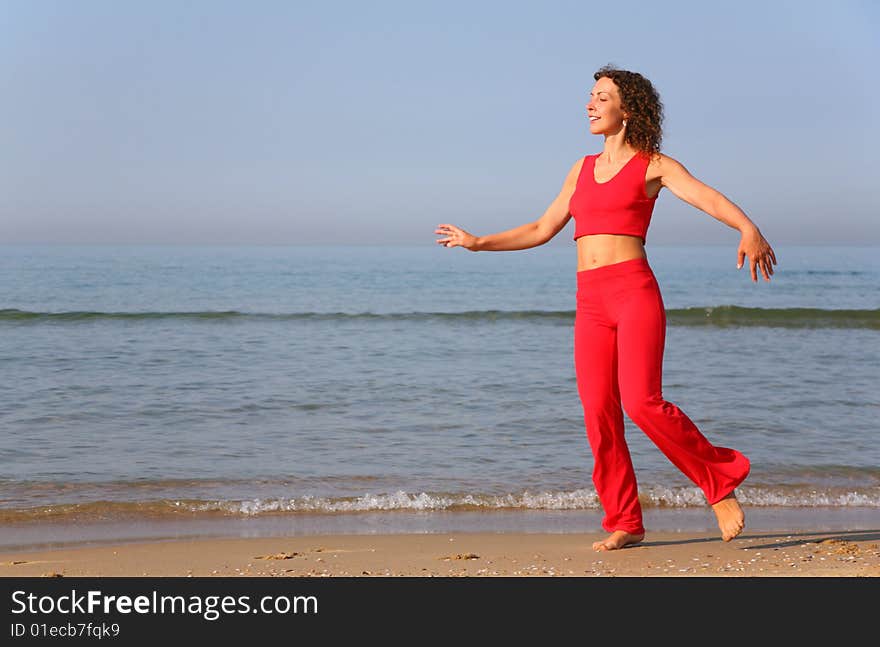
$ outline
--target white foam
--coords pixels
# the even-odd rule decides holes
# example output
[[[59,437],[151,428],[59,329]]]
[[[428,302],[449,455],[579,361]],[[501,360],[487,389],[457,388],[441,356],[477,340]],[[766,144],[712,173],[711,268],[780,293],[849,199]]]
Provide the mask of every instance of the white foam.
[[[880,507],[880,492],[867,493],[861,492],[825,492],[813,490],[807,491],[788,492],[771,490],[769,491],[756,488],[741,488],[737,493],[737,498],[745,504],[757,506],[808,507]]]
[[[366,493],[359,497],[345,498],[330,498],[310,496],[286,498],[204,502],[190,505],[193,511],[223,511],[227,513],[247,516],[276,513],[347,513],[402,510],[411,511],[505,510],[600,510],[601,506],[594,488],[586,488],[571,491],[511,493],[500,495],[409,493],[402,490],[392,493]],[[784,490],[772,488],[742,487],[737,490],[738,499],[745,505],[764,507],[880,507],[880,488],[861,492],[851,491]],[[640,504],[646,508],[683,508],[704,507],[707,501],[701,490],[695,487],[647,486],[640,491]]]
[[[548,509],[552,510],[597,509],[599,505],[598,498],[593,490],[582,489],[570,492],[550,492],[497,495],[445,495],[424,493],[412,494],[402,491],[389,494],[367,494],[351,499],[332,499],[309,496],[286,499],[257,499],[241,501],[220,501],[200,504],[193,507],[198,511],[221,510],[235,514],[252,515],[283,512],[302,512],[335,513],[400,510],[423,511],[470,509]]]

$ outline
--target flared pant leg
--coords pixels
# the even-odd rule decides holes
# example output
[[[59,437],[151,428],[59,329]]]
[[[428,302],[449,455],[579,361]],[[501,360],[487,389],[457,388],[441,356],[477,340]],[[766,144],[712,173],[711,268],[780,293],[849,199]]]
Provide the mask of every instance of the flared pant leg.
[[[601,526],[607,531],[623,530],[632,534],[643,534],[644,530],[636,477],[628,448],[624,436],[624,420],[618,381],[618,350],[617,329],[605,315],[600,293],[579,288],[578,302],[575,320],[574,353],[578,390],[583,407],[586,433],[594,459],[593,482],[605,515]]]

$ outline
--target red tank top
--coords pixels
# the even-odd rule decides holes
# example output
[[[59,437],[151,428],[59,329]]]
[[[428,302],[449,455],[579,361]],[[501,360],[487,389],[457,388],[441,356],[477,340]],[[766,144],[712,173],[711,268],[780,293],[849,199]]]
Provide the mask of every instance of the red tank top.
[[[569,213],[575,218],[576,224],[574,239],[587,234],[622,234],[640,237],[644,243],[657,196],[648,199],[645,189],[645,177],[650,158],[642,153],[636,153],[621,169],[616,175],[606,182],[596,183],[594,173],[595,161],[599,154],[585,157],[569,206]]]

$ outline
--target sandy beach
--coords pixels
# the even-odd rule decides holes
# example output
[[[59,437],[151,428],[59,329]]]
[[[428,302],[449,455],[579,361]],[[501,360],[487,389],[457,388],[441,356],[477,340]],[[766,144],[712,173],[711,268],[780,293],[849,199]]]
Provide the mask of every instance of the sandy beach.
[[[642,543],[619,551],[596,553],[590,545],[605,535],[598,533],[452,533],[360,535],[317,535],[257,538],[199,538],[118,543],[0,553],[0,576],[55,577],[61,576],[324,577],[342,576],[475,577],[547,577],[551,576],[602,577],[739,577],[743,576],[880,577],[880,530],[856,530],[824,532],[748,532],[730,543],[722,542],[715,532],[655,532]]]

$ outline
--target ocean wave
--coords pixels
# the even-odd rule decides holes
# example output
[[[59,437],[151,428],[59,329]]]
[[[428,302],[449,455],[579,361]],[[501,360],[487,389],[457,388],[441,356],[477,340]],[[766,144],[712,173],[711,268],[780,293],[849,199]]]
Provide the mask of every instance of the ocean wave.
[[[356,497],[274,497],[234,500],[167,499],[140,501],[98,501],[70,504],[47,505],[25,508],[0,509],[0,523],[42,520],[106,520],[131,517],[175,517],[222,516],[251,517],[265,515],[308,514],[345,514],[398,511],[419,512],[435,512],[553,510],[601,510],[595,490],[586,488],[572,491],[510,493],[501,495],[398,492],[367,494]],[[737,490],[738,499],[747,506],[792,508],[813,507],[847,508],[856,507],[880,508],[880,487],[808,489],[785,487],[742,487]],[[698,488],[650,486],[640,491],[640,502],[643,508],[701,508],[706,506],[705,497]]]
[[[726,327],[731,326],[753,326],[799,328],[855,328],[880,329],[880,309],[832,309],[810,308],[754,308],[729,305],[708,307],[697,307],[667,310],[667,320],[670,325],[687,326],[697,325]]]
[[[411,312],[389,313],[304,312],[282,313],[246,312],[234,310],[216,311],[73,311],[45,312],[3,308],[0,312],[0,323],[32,324],[55,323],[75,323],[118,320],[123,321],[185,320],[207,322],[232,322],[252,320],[281,321],[367,320],[386,321],[412,320],[417,321],[485,321],[542,320],[574,322],[575,310],[480,310],[453,312]],[[765,308],[719,305],[666,310],[668,324],[676,326],[752,326],[798,328],[862,328],[880,330],[880,309]]]

